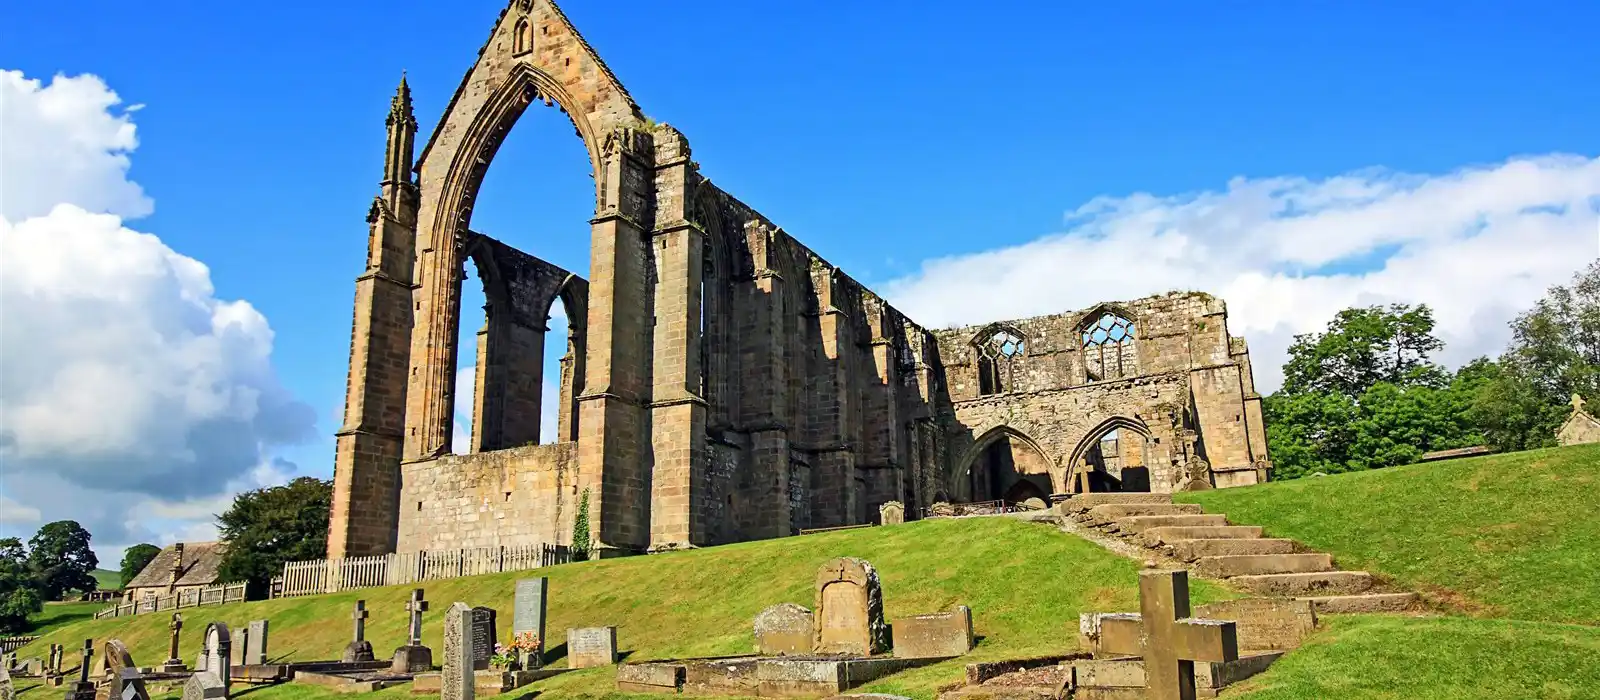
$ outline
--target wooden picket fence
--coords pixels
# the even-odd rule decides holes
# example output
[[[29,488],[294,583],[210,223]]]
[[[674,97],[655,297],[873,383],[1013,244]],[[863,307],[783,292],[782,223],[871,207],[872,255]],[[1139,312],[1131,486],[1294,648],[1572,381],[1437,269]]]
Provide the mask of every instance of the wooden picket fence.
[[[0,637],[0,654],[8,654],[38,639],[38,636],[21,636],[17,637]]]
[[[243,582],[227,584],[219,584],[202,588],[181,590],[174,594],[136,600],[126,599],[120,603],[98,611],[95,615],[96,619],[125,616],[203,606],[239,602],[245,601],[247,584]]]
[[[285,562],[282,575],[272,579],[271,598],[290,597],[330,593],[354,589],[409,584],[427,581],[532,569],[570,562],[570,549],[563,545],[536,544],[513,547],[498,547],[404,553],[326,560]]]

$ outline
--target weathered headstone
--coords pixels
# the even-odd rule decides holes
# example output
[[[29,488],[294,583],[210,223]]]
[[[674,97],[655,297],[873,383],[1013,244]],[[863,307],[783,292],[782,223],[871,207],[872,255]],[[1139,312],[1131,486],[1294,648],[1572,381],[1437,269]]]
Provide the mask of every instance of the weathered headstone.
[[[207,662],[210,654],[208,644],[208,635],[202,636],[202,644],[194,666],[194,672],[201,672],[209,670],[207,666]]]
[[[149,695],[145,687],[137,666],[125,644],[116,638],[105,641],[103,649],[102,660],[105,682],[95,696],[101,700],[149,700]]]
[[[1251,651],[1285,651],[1298,648],[1307,636],[1316,630],[1318,623],[1312,602],[1308,600],[1254,598],[1226,601],[1197,606],[1194,611],[1197,617],[1234,621],[1239,649]]]
[[[967,606],[957,606],[953,611],[915,616],[896,620],[892,626],[893,654],[896,658],[924,658],[960,656],[970,651],[975,643],[971,611]]]
[[[179,656],[180,650],[180,634],[183,624],[181,613],[174,612],[169,623],[169,653],[168,658],[163,665],[163,670],[169,672],[182,672],[184,665]]]
[[[341,659],[345,663],[369,662],[375,660],[371,643],[365,639],[365,625],[368,614],[364,600],[356,600],[351,616],[353,621],[353,633],[352,640],[347,646]]]
[[[880,521],[880,525],[896,525],[904,523],[904,504],[898,501],[890,501],[883,504],[879,507]]]
[[[497,615],[494,609],[486,607],[473,607],[471,611],[472,656],[473,670],[487,670],[490,666],[490,661],[494,653],[497,640]]]
[[[230,630],[224,622],[213,622],[208,625],[206,632],[206,672],[215,675],[224,688],[224,692],[228,692],[231,688],[232,643]]]
[[[424,597],[424,589],[415,589],[406,607],[409,617],[407,644],[396,649],[391,666],[391,672],[397,674],[407,674],[422,673],[431,670],[433,662],[431,649],[421,644],[422,622],[422,614],[430,608]]]
[[[248,623],[246,639],[246,648],[243,655],[243,665],[264,665],[268,663],[268,652],[269,622],[265,620],[255,620]]]
[[[594,628],[567,629],[567,654],[568,668],[576,669],[616,664],[617,660],[616,627],[594,627]]]
[[[473,609],[461,602],[455,602],[446,613],[444,636],[444,654],[441,677],[441,700],[472,700],[475,696],[475,677],[473,665],[474,654],[473,643]]]
[[[883,605],[879,577],[871,564],[859,558],[843,557],[828,562],[818,570],[813,621],[813,650],[817,653],[868,655],[879,653],[887,647],[888,631],[883,615]]]
[[[548,592],[548,579],[544,577],[517,580],[515,588],[515,604],[513,620],[513,634],[514,638],[531,633],[537,641],[537,649],[531,652],[526,652],[520,660],[523,670],[534,670],[542,667],[545,644],[546,621]]]
[[[92,639],[85,639],[82,651],[82,656],[79,668],[79,679],[64,695],[65,700],[93,700],[96,689],[94,683],[90,681],[91,660],[94,654]]]
[[[811,653],[813,642],[813,625],[812,612],[803,606],[792,603],[783,603],[768,607],[757,615],[754,622],[754,631],[757,652],[763,655],[790,655]]]
[[[1142,656],[1146,682],[1146,696],[1151,700],[1193,700],[1196,696],[1194,661],[1226,662],[1238,659],[1237,633],[1233,622],[1189,618],[1190,612],[1186,571],[1173,571],[1144,571],[1140,573],[1141,614],[1137,615],[1085,615],[1085,619],[1093,619],[1098,628],[1082,631],[1093,637],[1095,652]]]
[[[185,684],[181,700],[222,700],[228,698],[228,689],[216,675],[208,671],[194,673]]]
[[[0,663],[0,700],[15,700],[16,693],[9,670],[4,663]]]

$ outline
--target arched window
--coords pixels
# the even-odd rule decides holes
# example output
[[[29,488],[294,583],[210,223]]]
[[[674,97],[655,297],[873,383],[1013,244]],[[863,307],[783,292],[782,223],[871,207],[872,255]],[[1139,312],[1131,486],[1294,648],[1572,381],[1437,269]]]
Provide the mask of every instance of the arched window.
[[[1014,390],[1014,366],[1025,350],[1025,340],[1018,334],[1008,329],[1000,328],[992,331],[987,337],[976,343],[978,359],[979,396],[986,396]]]
[[[514,29],[513,42],[513,54],[521,54],[531,50],[533,43],[532,29],[528,19],[524,18],[518,21]]]
[[[1113,313],[1104,313],[1082,330],[1082,343],[1085,366],[1089,381],[1101,381],[1137,375],[1137,356],[1135,348],[1135,323]]]

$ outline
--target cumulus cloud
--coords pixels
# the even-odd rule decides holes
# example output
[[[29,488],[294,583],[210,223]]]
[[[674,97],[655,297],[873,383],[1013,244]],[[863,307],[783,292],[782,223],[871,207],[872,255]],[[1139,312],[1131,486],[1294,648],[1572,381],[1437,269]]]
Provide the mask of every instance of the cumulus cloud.
[[[127,176],[130,152],[137,146],[135,127],[120,98],[95,76],[55,77],[48,83],[0,70],[0,107],[5,126],[0,151],[0,320],[0,458],[4,465],[3,492],[36,519],[76,518],[108,547],[147,538],[158,528],[181,530],[209,527],[210,505],[237,489],[284,477],[294,466],[271,458],[272,449],[312,437],[314,412],[281,387],[270,362],[273,334],[267,320],[248,301],[216,299],[207,266],[168,247],[158,237],[129,228],[124,220],[151,212],[152,202]],[[209,504],[202,511],[185,504]]]
[[[1435,310],[1438,334],[1448,344],[1440,359],[1452,365],[1501,350],[1510,335],[1506,323],[1541,296],[1551,284],[1562,283],[1596,255],[1600,198],[1600,160],[1568,155],[1517,158],[1440,175],[1407,174],[1374,169],[1318,180],[1299,177],[1235,179],[1220,190],[1161,197],[1146,193],[1094,199],[1066,215],[1066,230],[1017,246],[926,261],[917,272],[884,285],[887,297],[921,324],[938,327],[1054,313],[1179,289],[1203,290],[1222,296],[1229,305],[1231,334],[1248,339],[1260,391],[1276,390],[1293,334],[1320,331],[1338,310],[1352,306],[1399,302],[1428,304]]]

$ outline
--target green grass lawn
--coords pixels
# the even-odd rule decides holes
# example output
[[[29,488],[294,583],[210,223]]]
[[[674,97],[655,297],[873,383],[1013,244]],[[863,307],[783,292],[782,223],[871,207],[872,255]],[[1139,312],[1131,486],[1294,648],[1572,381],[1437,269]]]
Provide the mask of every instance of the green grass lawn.
[[[1180,494],[1177,501],[1203,504],[1209,512],[1225,513],[1236,522],[1263,526],[1269,535],[1292,538],[1334,556],[1342,567],[1364,569],[1385,575],[1447,607],[1479,616],[1600,625],[1600,444],[1514,453],[1270,483],[1260,486]]]
[[[96,602],[51,602],[44,605],[43,610],[30,619],[32,628],[27,634],[34,635],[47,635],[75,623],[92,619],[95,613],[109,606],[111,604]]]
[[[103,569],[96,569],[91,573],[97,583],[98,588],[102,590],[118,590],[122,589],[121,572]]]
[[[548,647],[562,645],[567,627],[617,625],[620,649],[629,661],[752,652],[751,620],[763,607],[791,601],[811,607],[816,569],[830,558],[847,555],[866,558],[880,570],[888,619],[964,605],[972,607],[981,644],[969,657],[898,676],[895,686],[929,698],[937,686],[960,679],[966,662],[1075,649],[1080,611],[1137,611],[1137,564],[1054,528],[1004,518],[926,521],[893,527],[860,529],[648,556],[564,565],[542,570],[552,580]],[[350,637],[350,604],[362,597],[369,607],[368,638],[381,655],[403,643],[409,587],[390,587],[321,596],[184,610],[183,655],[193,657],[206,622],[220,618],[237,631],[250,619],[270,619],[271,656],[300,660],[337,658]],[[52,630],[18,655],[38,655],[51,642],[78,648],[84,638],[117,637],[127,644],[139,664],[157,664],[166,657],[168,615],[152,614],[128,618],[85,621]],[[510,633],[514,580],[529,572],[437,581],[426,586],[433,609],[425,616],[425,643],[442,651],[442,615],[452,600],[497,608],[503,637]],[[614,689],[614,670],[596,669],[569,674],[537,685],[556,697],[601,696]],[[251,692],[255,700],[303,697],[320,691],[288,686]],[[1197,581],[1192,586],[1196,603],[1232,596],[1219,587]]]

